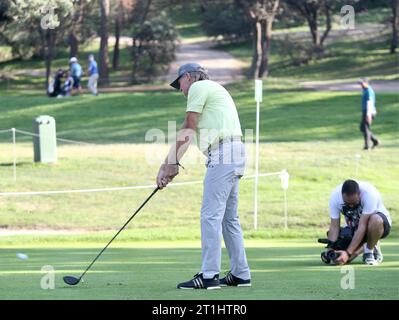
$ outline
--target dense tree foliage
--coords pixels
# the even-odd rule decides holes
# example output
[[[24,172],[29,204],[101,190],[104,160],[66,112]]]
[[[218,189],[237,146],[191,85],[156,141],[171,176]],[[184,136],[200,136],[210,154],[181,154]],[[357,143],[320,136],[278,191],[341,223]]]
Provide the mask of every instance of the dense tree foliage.
[[[164,15],[162,14],[149,19],[142,24],[137,24],[133,27],[132,34],[133,38],[132,55],[133,64],[132,73],[132,82],[137,83],[143,81],[148,81],[161,74],[167,71],[169,64],[175,59],[175,52],[177,44],[178,34],[171,20]]]

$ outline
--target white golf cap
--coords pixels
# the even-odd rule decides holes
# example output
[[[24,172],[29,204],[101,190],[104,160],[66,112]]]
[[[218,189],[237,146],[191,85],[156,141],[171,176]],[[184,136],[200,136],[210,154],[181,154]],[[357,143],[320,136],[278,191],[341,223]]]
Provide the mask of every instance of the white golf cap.
[[[358,80],[358,82],[359,84],[366,83],[368,84],[369,83],[369,79],[366,77],[364,78],[362,78]]]
[[[74,63],[78,61],[76,57],[71,57],[69,62],[72,63]]]

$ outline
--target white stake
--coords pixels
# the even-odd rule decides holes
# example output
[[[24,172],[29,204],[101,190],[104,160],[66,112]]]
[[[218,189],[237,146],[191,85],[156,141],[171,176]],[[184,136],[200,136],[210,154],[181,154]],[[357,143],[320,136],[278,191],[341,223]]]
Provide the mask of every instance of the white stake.
[[[256,138],[255,159],[255,180],[254,201],[254,229],[256,230],[257,229],[257,225],[258,205],[258,190],[259,170],[259,124],[260,104],[258,100],[257,104],[256,121]]]
[[[286,231],[288,228],[288,218],[287,199],[287,190],[289,186],[289,175],[285,168],[280,172],[281,185],[284,191],[284,227]]]
[[[262,100],[262,80],[255,80],[255,99],[257,103],[256,112],[256,136],[255,159],[255,169],[254,204],[254,228],[256,231],[257,227],[258,205],[258,189],[259,167],[259,137],[260,115],[260,103]]]
[[[15,128],[12,128],[13,144],[13,176],[15,183],[16,181],[16,149],[16,133]]]
[[[288,228],[288,218],[287,201],[287,192],[285,188],[284,191],[284,214],[285,218],[284,225],[285,230],[289,229]]]

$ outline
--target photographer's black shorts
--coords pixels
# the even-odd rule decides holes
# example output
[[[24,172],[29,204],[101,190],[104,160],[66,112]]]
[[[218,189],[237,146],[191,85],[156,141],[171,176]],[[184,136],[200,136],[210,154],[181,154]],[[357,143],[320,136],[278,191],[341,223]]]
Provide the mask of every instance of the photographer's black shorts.
[[[381,239],[386,238],[389,234],[391,230],[391,227],[386,216],[382,213],[378,212],[376,214],[380,216],[381,217],[383,221],[384,231],[382,236]]]
[[[383,222],[384,231],[382,237],[379,239],[383,239],[386,238],[389,234],[391,230],[391,227],[386,216],[382,213],[378,212],[374,214],[376,214],[380,216],[382,218]],[[363,243],[367,242],[367,234],[366,234],[363,239]]]

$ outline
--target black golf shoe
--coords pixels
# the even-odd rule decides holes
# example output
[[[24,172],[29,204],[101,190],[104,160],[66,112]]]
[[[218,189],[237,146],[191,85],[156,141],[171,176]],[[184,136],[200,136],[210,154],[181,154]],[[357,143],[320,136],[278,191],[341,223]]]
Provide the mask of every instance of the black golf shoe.
[[[377,140],[373,140],[373,144],[371,148],[373,149],[377,147],[380,143],[380,141],[376,139]]]
[[[177,287],[179,289],[205,289],[210,290],[217,289],[221,289],[219,279],[219,275],[215,275],[212,279],[204,279],[202,273],[197,273],[192,280],[178,284]]]
[[[225,278],[220,279],[220,286],[228,286],[247,287],[251,287],[251,281],[250,279],[246,280],[239,278],[235,276],[230,271],[226,274]]]

